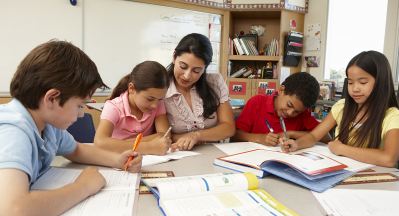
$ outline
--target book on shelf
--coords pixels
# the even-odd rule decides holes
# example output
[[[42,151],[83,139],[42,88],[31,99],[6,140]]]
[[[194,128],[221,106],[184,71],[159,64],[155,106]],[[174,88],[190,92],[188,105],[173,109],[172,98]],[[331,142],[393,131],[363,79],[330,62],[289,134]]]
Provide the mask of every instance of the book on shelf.
[[[245,55],[245,54],[242,47],[241,46],[241,45],[238,38],[234,38],[233,41],[235,47],[238,55]]]
[[[239,77],[248,71],[249,70],[245,67],[242,67],[242,68],[235,72],[231,75],[229,76],[232,78],[237,78]]]
[[[288,42],[289,47],[290,46],[299,47],[303,47],[303,44],[302,43],[294,42]]]
[[[265,47],[265,55],[270,56],[277,56],[279,55],[278,51],[279,53],[278,46],[278,40],[274,38],[273,38],[269,44]]]
[[[357,169],[345,169],[349,167],[338,160],[331,158],[329,154],[322,153],[318,150],[312,151],[314,149],[310,148],[290,153],[284,153],[280,151],[276,151],[263,149],[256,149],[231,155],[221,157],[214,160],[214,165],[241,172],[250,172],[262,178],[269,174],[275,175],[317,192],[321,192],[332,187],[347,178],[353,175],[360,170],[370,168],[369,164],[349,162],[352,159],[344,160]]]
[[[240,44],[244,51],[245,55],[251,55],[249,50],[245,43],[244,42],[243,38],[239,38],[238,41],[239,39]]]
[[[288,50],[287,55],[294,56],[302,56],[302,53],[300,52],[289,51]]]
[[[262,215],[289,216],[295,216],[297,214],[279,202],[264,190],[258,188],[258,179],[253,174],[249,173],[230,174],[222,173],[211,174],[194,176],[176,177],[157,179],[143,179],[142,182],[148,186],[158,200],[158,204],[164,215],[182,216],[191,215],[239,215],[243,216]]]
[[[82,215],[133,215],[136,208],[134,207],[138,197],[138,189],[140,177],[139,174],[108,169],[100,170],[98,171],[103,175],[106,180],[106,186],[98,193],[87,198],[64,213],[63,216]],[[75,181],[82,171],[81,169],[62,168],[52,167],[37,180],[31,187],[32,190],[50,190],[62,187]]]

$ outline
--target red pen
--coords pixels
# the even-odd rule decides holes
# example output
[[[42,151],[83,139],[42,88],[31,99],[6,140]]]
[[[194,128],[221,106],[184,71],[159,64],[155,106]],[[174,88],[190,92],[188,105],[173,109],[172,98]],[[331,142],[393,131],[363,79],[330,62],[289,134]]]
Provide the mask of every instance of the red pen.
[[[135,140],[133,147],[132,148],[134,152],[138,146],[140,142],[142,137],[142,133],[139,133]],[[128,166],[133,159],[134,158],[133,156],[129,156],[128,160],[127,161],[124,166],[124,170],[127,171]]]

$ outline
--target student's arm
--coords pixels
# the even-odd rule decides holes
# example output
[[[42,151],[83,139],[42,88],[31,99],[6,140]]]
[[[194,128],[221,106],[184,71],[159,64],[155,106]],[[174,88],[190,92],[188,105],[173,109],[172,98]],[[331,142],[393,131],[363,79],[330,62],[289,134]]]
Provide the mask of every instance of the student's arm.
[[[287,131],[287,134],[289,138],[294,139],[298,139],[303,136],[309,133],[308,131]],[[319,140],[324,143],[329,143],[327,142],[331,141],[331,137],[329,133],[327,133],[324,137]]]
[[[162,138],[165,134],[167,131],[169,127],[169,123],[166,114],[163,114],[156,117],[154,122],[156,131],[156,133],[142,137],[142,141],[146,142],[149,141],[156,139]],[[171,144],[167,145],[169,143],[162,143],[166,145],[169,149],[170,145]],[[134,141],[134,139],[126,139],[126,140],[135,142]],[[168,134],[168,137],[170,137],[170,134]]]
[[[275,146],[279,144],[279,139],[278,141],[279,135],[274,133],[263,134],[251,133],[238,129],[237,129],[235,134],[233,138],[234,141],[243,141],[254,142],[265,145],[270,146]]]
[[[112,134],[114,127],[113,123],[105,119],[101,119],[95,135],[94,142],[96,146],[112,151],[120,153],[132,148],[133,143],[135,139],[121,140],[112,138]],[[155,134],[152,139],[150,138],[144,138],[136,150],[143,154],[151,154],[162,155],[166,154],[167,149],[163,148],[164,145],[170,145],[171,140],[170,142],[169,138],[164,138],[159,134]],[[166,133],[167,127],[165,131]]]
[[[229,102],[227,101],[220,104],[217,110],[218,121],[217,125],[211,128],[196,131],[182,134],[173,134],[173,141],[176,142],[172,144],[172,148],[182,150],[188,150],[192,148],[196,144],[201,142],[212,141],[218,141],[232,136],[235,132],[235,126],[233,118],[233,112]]]
[[[128,160],[129,156],[135,156],[131,163],[131,167],[129,167],[129,171],[136,172],[140,171],[142,157],[135,152],[131,150],[127,150],[122,153],[118,153],[102,149],[95,146],[85,144],[77,143],[77,146],[73,152],[64,156],[68,159],[74,162],[85,164],[91,164],[95,165],[106,166],[116,168],[124,168],[124,163]]]
[[[45,215],[59,215],[86,198],[98,192],[106,183],[103,177],[95,167],[85,168],[75,182],[58,189],[53,190],[35,191],[30,191],[28,175],[21,170],[13,169],[0,169],[0,190],[2,194],[0,201],[0,209],[1,215],[11,215],[15,216],[24,215],[38,216]]]
[[[336,122],[332,115],[331,111],[324,120],[315,128],[310,132],[300,137],[299,139],[295,140],[290,139],[286,141],[284,141],[282,146],[281,147],[283,152],[290,152],[305,148],[312,147],[315,143],[316,142],[320,140],[327,135],[330,130],[336,125]]]
[[[392,129],[387,132],[385,138],[384,147],[381,149],[376,149],[362,148],[354,147],[342,144],[338,139],[329,143],[329,148],[334,154],[343,156],[351,158],[355,160],[379,166],[389,167],[393,167],[397,164],[399,157],[399,129]]]

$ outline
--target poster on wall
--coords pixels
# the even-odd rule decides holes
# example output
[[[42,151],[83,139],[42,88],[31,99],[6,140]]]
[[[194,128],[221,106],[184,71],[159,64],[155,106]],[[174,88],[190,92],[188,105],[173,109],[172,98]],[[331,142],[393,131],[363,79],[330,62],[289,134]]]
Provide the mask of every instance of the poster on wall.
[[[306,51],[318,51],[320,50],[321,42],[321,25],[319,24],[311,24],[309,25],[308,25],[306,30],[305,33],[305,47]]]

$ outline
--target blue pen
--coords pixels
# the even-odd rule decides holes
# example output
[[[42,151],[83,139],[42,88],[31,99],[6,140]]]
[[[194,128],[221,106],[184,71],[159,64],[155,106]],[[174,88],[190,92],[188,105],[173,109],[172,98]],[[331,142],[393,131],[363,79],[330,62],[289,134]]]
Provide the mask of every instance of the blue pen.
[[[288,140],[286,129],[285,123],[284,122],[283,117],[280,116],[279,121],[280,119],[280,125],[283,131],[284,136],[284,140]],[[281,145],[283,144],[282,142]]]
[[[274,131],[267,119],[265,119],[265,123],[271,133],[274,133]]]
[[[283,130],[284,134],[285,141],[286,140],[288,140],[286,127],[284,122],[283,117],[280,116],[280,124]]]

